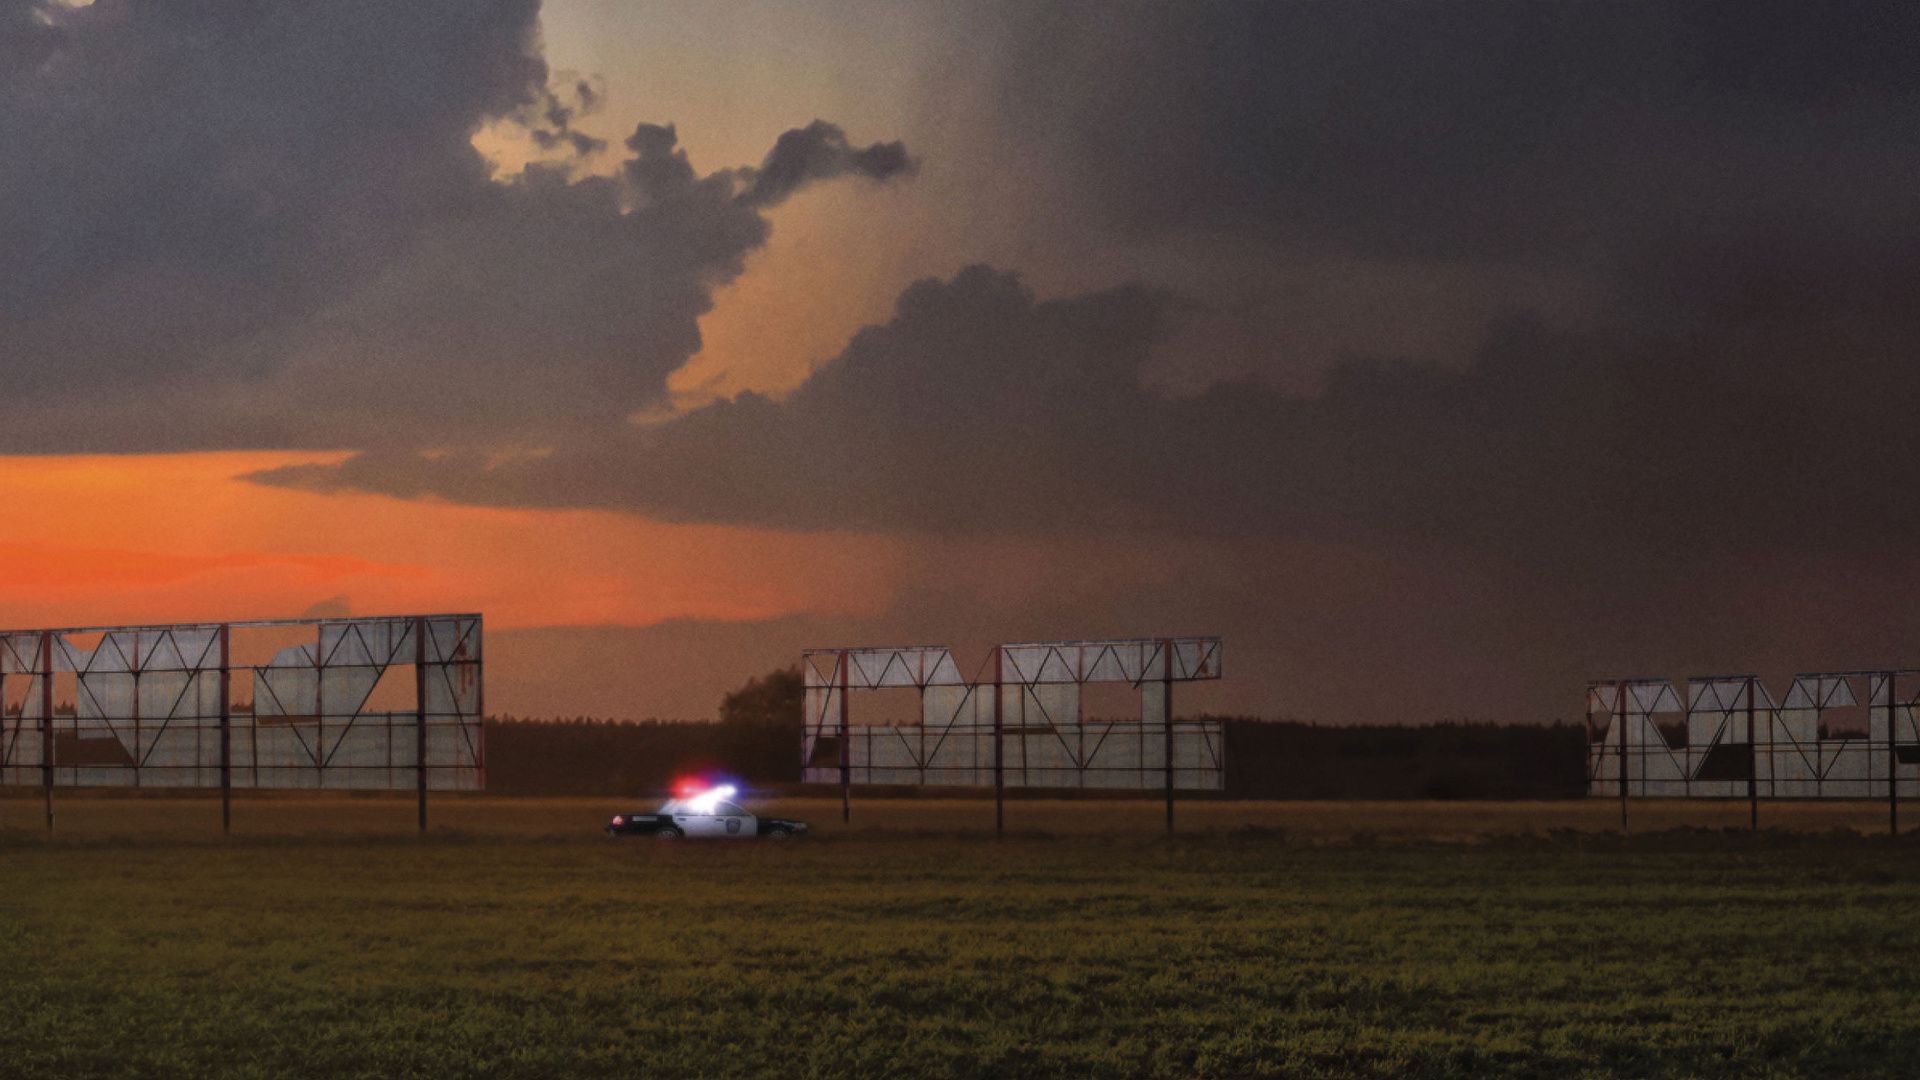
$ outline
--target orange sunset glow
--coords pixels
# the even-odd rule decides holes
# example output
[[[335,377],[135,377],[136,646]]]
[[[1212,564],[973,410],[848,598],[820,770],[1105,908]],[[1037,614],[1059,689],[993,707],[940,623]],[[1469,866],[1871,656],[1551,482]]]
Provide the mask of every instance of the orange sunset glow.
[[[487,509],[359,494],[327,495],[267,487],[240,478],[253,471],[341,456],[251,452],[162,455],[15,457],[0,462],[0,506],[6,507],[7,539],[0,547],[0,622],[20,627],[284,617],[331,606],[357,614],[477,609],[495,629],[575,625],[644,626],[671,619],[757,620],[803,611],[866,612],[884,603],[899,556],[885,541],[722,527],[666,525],[602,512]]]

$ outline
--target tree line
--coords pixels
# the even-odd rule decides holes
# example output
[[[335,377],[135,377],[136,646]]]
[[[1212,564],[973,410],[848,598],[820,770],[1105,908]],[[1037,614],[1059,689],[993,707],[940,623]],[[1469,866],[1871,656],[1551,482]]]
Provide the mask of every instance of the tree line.
[[[1227,798],[1363,799],[1580,797],[1585,791],[1585,736],[1581,726],[1452,722],[1418,726],[1376,725],[1334,726],[1223,716],[1227,766]],[[488,718],[486,725],[487,789],[500,794],[648,794],[663,791],[682,775],[720,774],[759,787],[780,788],[799,783],[804,686],[797,666],[757,677],[722,699],[717,722]]]

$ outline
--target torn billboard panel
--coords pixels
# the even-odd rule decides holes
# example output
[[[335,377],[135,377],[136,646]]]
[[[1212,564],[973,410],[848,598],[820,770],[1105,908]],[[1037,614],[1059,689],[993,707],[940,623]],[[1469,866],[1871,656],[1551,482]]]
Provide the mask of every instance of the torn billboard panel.
[[[65,786],[292,788],[379,790],[475,790],[484,784],[482,617],[468,614],[0,632],[0,783]]]
[[[1006,644],[996,647],[972,680],[963,676],[950,651],[941,645],[810,650],[803,655],[805,718],[802,752],[803,780],[819,784],[841,781],[844,762],[848,783],[987,787],[995,784],[996,746],[1005,787],[1157,791],[1167,782],[1170,746],[1172,786],[1182,790],[1222,790],[1225,784],[1224,737],[1220,720],[1174,718],[1168,731],[1170,684],[1220,678],[1221,640],[1192,637]],[[1087,709],[1088,687],[1109,683],[1138,700],[1124,715]],[[882,723],[862,722],[852,716],[854,699],[896,695]]]
[[[1757,675],[1709,676],[1688,679],[1685,709],[1670,685],[1660,680],[1610,680],[1588,686],[1588,794],[1618,797],[1886,798],[1920,796],[1920,670],[1895,670],[1799,674],[1777,698]]]

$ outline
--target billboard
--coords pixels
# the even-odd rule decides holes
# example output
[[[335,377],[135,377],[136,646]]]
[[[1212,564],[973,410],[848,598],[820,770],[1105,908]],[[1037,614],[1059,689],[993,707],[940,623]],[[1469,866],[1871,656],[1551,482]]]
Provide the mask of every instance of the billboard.
[[[964,678],[949,649],[942,646],[890,646],[808,650],[803,656],[806,722],[802,748],[803,780],[814,783],[1132,790],[1219,791],[1225,787],[1225,747],[1221,723],[1216,719],[1171,717],[1172,683],[1219,679],[1222,642],[1213,636],[1017,643],[997,645],[974,678]],[[881,723],[859,723],[852,715],[855,699],[891,691],[914,698]],[[1136,695],[1133,709],[1088,711],[1089,687],[1111,683]]]
[[[478,790],[484,786],[482,618],[476,614],[263,621],[0,631],[0,784],[81,787],[361,790]]]
[[[1778,696],[1755,675],[1698,676],[1685,680],[1683,691],[1665,679],[1620,679],[1595,681],[1586,688],[1587,782],[1589,795],[1613,797],[1849,799],[1920,797],[1920,670],[1883,670],[1798,674]]]

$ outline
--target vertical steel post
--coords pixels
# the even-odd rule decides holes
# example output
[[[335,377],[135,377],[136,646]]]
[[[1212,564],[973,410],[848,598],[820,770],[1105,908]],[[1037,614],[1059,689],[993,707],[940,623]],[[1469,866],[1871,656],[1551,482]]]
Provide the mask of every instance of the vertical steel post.
[[[229,689],[230,663],[230,624],[222,623],[218,632],[219,679],[218,696],[220,735],[220,771],[222,826],[223,835],[230,834],[231,814],[231,723]]]
[[[1162,694],[1164,737],[1165,830],[1170,834],[1174,831],[1175,780],[1174,775],[1174,719],[1172,693],[1173,671],[1173,656],[1171,639],[1162,641],[1163,662]]]
[[[839,654],[840,682],[839,723],[839,765],[843,823],[850,823],[850,734],[848,693],[850,686],[850,655],[845,649]]]
[[[41,651],[42,767],[46,825],[49,834],[53,833],[55,820],[53,794],[54,745],[53,714],[54,710],[52,672],[51,632],[43,632],[41,636]]]
[[[1074,723],[1077,745],[1074,752],[1074,759],[1077,787],[1084,791],[1086,783],[1087,760],[1084,697],[1087,682],[1077,680],[1074,684]],[[1084,647],[1078,647],[1076,671],[1084,680],[1085,671]]]
[[[133,780],[135,788],[141,786],[144,755],[142,736],[142,716],[140,688],[141,674],[140,633],[136,632],[132,636],[131,680],[132,684],[132,718],[134,735]]]
[[[1758,827],[1757,767],[1758,761],[1757,744],[1755,740],[1755,714],[1756,678],[1750,675],[1746,680],[1747,703],[1746,707],[1747,742],[1749,750],[1748,789],[1750,816],[1750,829],[1756,831]]]
[[[1591,686],[1589,688],[1585,705],[1586,711],[1583,718],[1586,746],[1586,757],[1583,763],[1583,772],[1589,796],[1592,790],[1592,785],[1597,776],[1597,770],[1594,764],[1592,747],[1594,728],[1591,708],[1593,703]]]
[[[427,736],[426,731],[427,683],[425,670],[426,662],[426,619],[416,617],[414,628],[416,643],[415,658],[416,706],[416,784],[418,831],[423,835],[427,828]]]
[[[1628,782],[1626,710],[1627,685],[1624,680],[1616,682],[1617,714],[1618,759],[1621,823],[1623,835],[1629,832],[1628,809]]]
[[[324,770],[326,759],[323,749],[325,745],[324,729],[325,713],[324,685],[326,657],[322,655],[320,641],[316,639],[315,650],[315,692],[314,696],[315,742],[313,757],[316,768],[316,790],[325,790]]]
[[[478,789],[484,791],[486,770],[485,763],[486,718],[484,700],[484,679],[477,679],[474,693],[476,712],[475,770]],[[484,629],[483,620],[476,616],[473,632],[475,658],[473,664],[477,665],[484,662],[481,652],[484,648]]]
[[[1897,766],[1896,749],[1897,742],[1896,729],[1896,675],[1890,671],[1886,673],[1888,748],[1888,765],[1887,770],[1888,788],[1889,824],[1890,836],[1898,836]]]
[[[994,761],[993,768],[996,821],[996,837],[1004,836],[1004,734],[1002,701],[1003,661],[1003,646],[994,645],[993,703],[992,707],[994,742]]]

